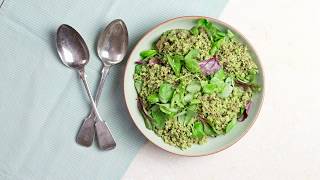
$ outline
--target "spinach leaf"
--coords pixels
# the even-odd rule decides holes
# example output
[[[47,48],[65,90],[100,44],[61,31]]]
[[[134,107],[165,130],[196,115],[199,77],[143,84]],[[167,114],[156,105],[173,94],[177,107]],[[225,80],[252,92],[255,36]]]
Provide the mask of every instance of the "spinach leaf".
[[[227,36],[230,38],[233,38],[234,36],[234,35],[228,28],[227,32]]]
[[[198,27],[194,26],[196,27],[191,28],[190,32],[194,35],[199,35],[199,31]]]
[[[177,76],[181,75],[180,74],[181,68],[181,61],[183,60],[183,56],[179,55],[174,55],[173,57],[169,55],[167,56],[166,57],[168,62],[171,67]]]
[[[204,129],[204,133],[209,136],[215,136],[215,134],[216,134],[211,126],[205,122],[203,122]]]
[[[221,69],[217,71],[214,75],[214,77],[215,77],[221,80],[225,80],[226,76],[224,71],[221,67]]]
[[[186,88],[187,91],[194,94],[195,93],[200,91],[201,89],[201,85],[199,81],[193,80],[195,81],[191,81],[191,82]]]
[[[193,98],[193,94],[189,93],[185,95],[183,99],[183,100],[185,104],[191,102]]]
[[[141,98],[139,97],[138,96],[138,100],[137,102],[138,108],[141,113],[143,116],[144,122],[147,129],[151,130],[153,129],[153,125],[152,125],[154,121],[152,117],[151,117],[147,111],[144,106]]]
[[[151,116],[153,117],[154,121],[153,123],[155,127],[159,129],[163,129],[165,125],[165,123],[167,119],[167,118],[166,114],[161,111],[158,105],[155,105],[151,107]]]
[[[194,58],[197,58],[199,54],[199,51],[194,49],[193,50],[189,50],[191,51],[185,56],[185,65],[187,69],[191,72],[196,73],[200,72],[200,67],[197,60]]]
[[[192,99],[190,103],[190,105],[194,105],[199,104],[202,102],[198,99]]]
[[[203,93],[210,94],[214,93],[214,92],[216,88],[217,87],[213,84],[207,84],[203,86],[202,89]]]
[[[203,125],[200,121],[196,121],[193,126],[192,132],[192,136],[196,138],[201,138],[205,136],[205,131],[204,133]]]
[[[223,92],[224,88],[225,90],[225,84],[223,80],[216,78],[218,77],[213,77],[212,79],[211,77],[210,84],[213,84],[214,86],[214,92],[220,93]]]
[[[155,56],[157,53],[157,51],[153,49],[149,50],[147,50],[140,52],[140,57],[143,59],[149,58]]]
[[[218,95],[223,98],[230,96],[233,90],[234,86],[234,82],[233,78],[229,77],[225,80],[225,85],[222,92]]]
[[[158,104],[160,108],[161,111],[166,114],[170,116],[172,116],[176,114],[177,114],[178,110],[179,109],[173,108],[169,105],[171,104]]]
[[[139,74],[138,75],[141,73],[142,69],[142,65],[141,64],[137,64],[136,66],[135,64],[135,74]]]
[[[162,103],[166,103],[170,101],[173,95],[174,90],[172,86],[173,85],[171,85],[167,83],[164,83],[160,85],[159,92],[159,99]]]
[[[136,89],[137,92],[140,93],[142,88],[143,82],[140,80],[135,80],[134,85]]]
[[[181,108],[185,107],[184,106],[182,97],[177,90],[176,90],[173,95],[172,99],[171,100],[171,107],[174,107],[176,105]]]
[[[229,133],[234,126],[235,126],[237,122],[236,118],[233,119],[233,120],[229,122],[226,128],[226,133]]]
[[[152,94],[147,97],[148,102],[152,103],[150,104],[154,104],[158,102],[159,102],[159,98],[157,94]]]

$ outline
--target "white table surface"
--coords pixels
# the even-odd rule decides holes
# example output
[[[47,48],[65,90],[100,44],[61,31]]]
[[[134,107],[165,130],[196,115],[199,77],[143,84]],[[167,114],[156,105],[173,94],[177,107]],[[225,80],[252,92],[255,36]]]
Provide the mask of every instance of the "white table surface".
[[[247,0],[243,1],[237,0],[230,0],[219,19],[231,24],[246,36],[256,49],[261,58],[265,73],[266,82],[265,86],[266,90],[263,108],[256,122],[250,131],[236,144],[220,153],[204,157],[191,158],[174,155],[166,152],[148,143],[140,150],[124,176],[124,180],[137,179],[159,179],[163,180],[170,179],[235,179],[242,180],[257,179],[262,180],[281,179],[295,180],[320,179],[320,95],[320,87],[319,83],[320,73],[320,34],[320,3],[315,0],[308,1],[296,0],[271,0],[265,1]]]

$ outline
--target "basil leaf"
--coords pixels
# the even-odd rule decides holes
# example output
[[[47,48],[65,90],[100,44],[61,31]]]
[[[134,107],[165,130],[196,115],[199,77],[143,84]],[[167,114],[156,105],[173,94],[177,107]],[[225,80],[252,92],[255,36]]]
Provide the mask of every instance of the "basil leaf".
[[[153,107],[152,105],[151,112],[151,116],[153,117],[154,121],[153,123],[155,127],[159,129],[163,129],[165,125],[165,123],[167,119],[167,118],[166,114],[161,111],[158,105],[154,105]]]
[[[167,83],[164,83],[160,85],[159,92],[159,98],[162,103],[166,103],[170,101],[173,95],[174,90],[172,86],[173,85],[171,85]]]
[[[147,97],[148,102],[152,103],[150,104],[154,104],[158,102],[159,102],[159,98],[157,94],[152,94]]]
[[[201,85],[199,81],[191,81],[191,82],[186,88],[187,91],[191,93],[195,93],[200,91],[201,89]]]
[[[193,126],[192,132],[192,136],[196,138],[201,138],[205,136],[204,129],[203,130],[203,125],[200,121],[196,121]]]
[[[229,122],[226,128],[226,133],[229,133],[234,126],[235,126],[237,121],[235,117],[233,120]]]
[[[181,61],[183,60],[183,56],[177,55],[176,55],[172,57],[168,55],[167,57],[166,57],[169,64],[177,76],[181,75],[180,74],[181,68]]]
[[[149,58],[155,56],[157,53],[157,51],[152,49],[151,50],[147,50],[140,52],[140,57],[143,59]]]

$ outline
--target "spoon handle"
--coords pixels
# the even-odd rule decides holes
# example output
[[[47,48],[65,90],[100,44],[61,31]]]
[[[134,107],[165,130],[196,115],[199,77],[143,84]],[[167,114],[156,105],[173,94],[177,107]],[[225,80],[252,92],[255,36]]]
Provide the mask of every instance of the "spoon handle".
[[[97,133],[97,137],[99,148],[105,150],[113,149],[116,145],[116,144],[109,129],[104,121],[102,120],[100,115],[98,111],[90,90],[90,89],[87,82],[86,75],[84,72],[84,70],[80,70],[79,73],[85,87],[87,93],[90,99],[95,115],[98,119],[100,121],[97,121],[95,125]]]
[[[95,122],[96,118],[93,107],[92,107],[89,115],[83,122],[80,128],[76,137],[76,142],[81,145],[88,147],[91,146],[92,143],[94,138],[95,130]],[[98,86],[97,91],[95,95],[95,102],[97,106],[102,92],[103,86],[104,84],[110,68],[110,66],[103,66],[101,73],[100,81]]]

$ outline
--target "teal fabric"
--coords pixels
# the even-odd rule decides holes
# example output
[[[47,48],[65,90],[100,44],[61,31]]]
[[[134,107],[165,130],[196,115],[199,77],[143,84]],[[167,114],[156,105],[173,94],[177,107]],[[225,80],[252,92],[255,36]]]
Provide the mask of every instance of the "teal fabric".
[[[56,28],[63,23],[71,25],[81,33],[86,41],[90,50],[91,58],[86,69],[89,81],[93,91],[98,81],[101,64],[95,53],[95,44],[98,33],[113,19],[120,18],[124,20],[128,27],[130,39],[130,49],[147,30],[159,23],[170,18],[185,15],[201,15],[217,17],[227,0],[197,0],[180,1],[174,0],[159,1],[147,0],[133,1],[121,0],[5,0],[0,9],[0,109],[1,120],[0,129],[0,179],[17,180],[69,180],[74,179],[81,180],[96,179],[94,180],[119,179],[123,175],[132,159],[146,140],[137,130],[129,117],[124,101],[121,86],[125,62],[112,68],[106,83],[99,105],[99,110],[103,118],[109,124],[117,142],[117,149],[110,151],[100,151],[95,144],[90,149],[75,144],[75,136],[84,117],[88,114],[89,102],[87,97],[76,73],[61,64],[56,52],[54,42]]]

